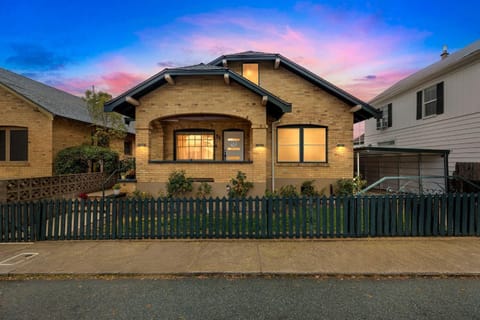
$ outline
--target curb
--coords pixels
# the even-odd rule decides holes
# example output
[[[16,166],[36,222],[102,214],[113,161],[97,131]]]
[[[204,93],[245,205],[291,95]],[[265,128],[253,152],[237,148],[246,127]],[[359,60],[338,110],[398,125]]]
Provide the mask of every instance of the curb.
[[[26,274],[12,273],[0,274],[0,281],[25,280],[113,280],[117,279],[156,280],[199,278],[205,279],[210,278],[240,279],[247,278],[294,278],[317,279],[342,279],[340,280],[369,279],[388,280],[416,278],[433,279],[463,278],[467,279],[480,279],[480,273],[438,273],[434,272],[416,273],[313,273],[247,273],[209,272],[195,272],[193,273],[150,273],[146,274],[138,273],[87,273],[83,274],[75,273],[24,273]]]

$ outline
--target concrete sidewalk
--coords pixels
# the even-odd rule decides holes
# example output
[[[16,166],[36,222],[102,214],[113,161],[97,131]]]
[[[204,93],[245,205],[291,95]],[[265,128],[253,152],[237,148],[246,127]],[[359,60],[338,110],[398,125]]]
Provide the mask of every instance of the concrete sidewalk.
[[[96,275],[105,274],[146,275],[255,274],[275,275],[280,274],[313,275],[460,275],[468,276],[480,274],[480,238],[471,237],[467,238],[386,238],[364,239],[312,240],[174,240],[50,241],[31,243],[0,243],[0,275],[50,275],[61,274]]]

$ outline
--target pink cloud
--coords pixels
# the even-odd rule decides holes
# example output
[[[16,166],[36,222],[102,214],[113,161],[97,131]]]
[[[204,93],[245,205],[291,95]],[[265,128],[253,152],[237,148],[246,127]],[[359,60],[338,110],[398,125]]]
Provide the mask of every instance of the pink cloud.
[[[389,87],[404,78],[416,71],[417,70],[396,70],[386,73],[382,73],[375,75],[368,75],[363,78],[359,79],[354,79],[349,83],[342,86],[341,87],[348,92],[352,94],[365,101],[369,101]]]
[[[309,69],[315,73],[363,99],[370,99],[398,80],[403,76],[424,65],[423,61],[427,61],[426,55],[412,54],[412,48],[429,34],[424,32],[386,25],[380,15],[367,15],[353,12],[333,10],[325,6],[312,5],[308,3],[299,3],[295,9],[306,14],[305,23],[293,23],[287,19],[278,19],[281,15],[275,12],[265,19],[257,18],[263,11],[249,11],[242,14],[222,11],[222,19],[218,19],[217,13],[184,17],[182,21],[195,25],[196,29],[183,37],[184,45],[195,49],[195,54],[213,58],[222,54],[251,50],[280,53]],[[376,80],[367,82],[355,80],[370,75],[377,75]],[[399,66],[405,66],[403,71]]]
[[[101,76],[102,85],[106,87],[108,91],[114,95],[117,95],[131,88],[146,79],[146,76],[143,74],[138,74],[123,72],[112,72],[112,73]]]
[[[59,86],[70,92],[82,93],[93,85],[100,89],[117,95],[152,75],[166,65],[176,66],[207,62],[221,55],[249,50],[280,53],[307,68],[320,76],[364,100],[369,100],[402,77],[427,64],[432,56],[418,53],[417,47],[428,34],[422,31],[385,24],[380,14],[366,14],[304,2],[300,2],[292,9],[302,16],[302,20],[292,20],[288,14],[273,10],[246,8],[224,9],[214,12],[185,16],[159,28],[152,28],[136,32],[140,43],[133,47],[124,49],[120,52],[100,58],[87,75],[67,77]],[[366,79],[366,75],[374,75],[375,78]]]
[[[115,96],[131,88],[146,79],[146,75],[126,72],[113,72],[96,76],[88,76],[80,78],[67,78],[54,81],[46,81],[51,85],[55,86],[57,88],[78,96],[83,96],[86,90],[90,90],[94,85],[96,90],[107,92]]]

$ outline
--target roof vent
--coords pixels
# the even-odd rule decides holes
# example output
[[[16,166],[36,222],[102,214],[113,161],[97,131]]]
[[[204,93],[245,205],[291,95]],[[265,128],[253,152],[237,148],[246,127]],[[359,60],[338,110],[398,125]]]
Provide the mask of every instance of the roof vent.
[[[443,60],[449,56],[448,48],[447,45],[444,45],[442,51],[441,55],[440,55],[442,60]]]

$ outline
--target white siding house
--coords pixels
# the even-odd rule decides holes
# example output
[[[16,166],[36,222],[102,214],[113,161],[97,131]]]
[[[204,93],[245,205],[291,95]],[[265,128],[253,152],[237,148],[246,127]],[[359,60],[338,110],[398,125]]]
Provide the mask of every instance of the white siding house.
[[[368,119],[365,124],[365,146],[383,146],[405,148],[440,149],[450,150],[450,155],[448,160],[449,174],[453,173],[456,162],[480,162],[480,39],[470,45],[448,56],[445,50],[441,60],[400,81],[373,99],[370,104],[375,107],[383,110],[383,119]]]

